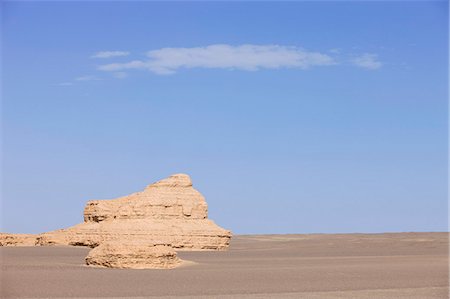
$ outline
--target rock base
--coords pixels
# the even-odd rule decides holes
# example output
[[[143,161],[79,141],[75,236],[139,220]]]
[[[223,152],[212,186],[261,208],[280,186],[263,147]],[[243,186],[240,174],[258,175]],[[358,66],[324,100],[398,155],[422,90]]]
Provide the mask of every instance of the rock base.
[[[149,244],[129,243],[125,244],[116,242],[106,242],[91,250],[85,260],[87,265],[101,267],[127,269],[172,269],[181,265],[182,261],[177,256],[176,252],[170,246]]]

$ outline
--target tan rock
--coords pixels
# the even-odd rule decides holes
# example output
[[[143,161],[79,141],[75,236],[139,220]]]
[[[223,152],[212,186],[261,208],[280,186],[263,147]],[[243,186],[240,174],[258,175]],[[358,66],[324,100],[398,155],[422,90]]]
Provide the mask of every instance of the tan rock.
[[[84,222],[69,228],[36,235],[36,244],[41,245],[74,245],[94,247],[109,241],[131,242],[137,240],[151,244],[162,244],[170,246],[178,250],[223,250],[228,248],[231,236],[231,232],[218,226],[211,220],[207,219],[207,205],[203,196],[193,188],[190,176],[183,174],[176,174],[148,186],[143,191],[115,199],[109,200],[96,200],[88,201],[84,210]]]
[[[107,220],[122,219],[207,219],[207,205],[203,196],[196,190],[192,187],[192,183],[189,176],[184,174],[175,174],[166,179],[147,186],[145,190],[141,192],[134,193],[130,195],[111,200],[96,200],[88,201],[84,211],[84,218],[85,222],[99,222]]]
[[[171,269],[181,265],[182,261],[177,256],[176,252],[169,246],[140,243],[105,242],[90,251],[88,255],[85,259],[87,265],[102,267],[115,268],[140,269]]]
[[[32,234],[16,234],[0,233],[0,246],[35,246],[37,242],[37,236]]]
[[[151,243],[155,242],[171,246],[179,250],[222,250],[227,248],[229,244],[230,236],[229,232],[218,227],[213,221],[206,219],[201,221],[197,220],[180,220],[176,219],[170,220],[134,219],[128,220],[119,220],[100,222],[88,222],[79,224],[70,228],[42,234],[38,237],[37,242],[40,245],[67,245],[95,247],[104,242],[111,241],[120,241],[127,242],[135,240],[139,240]]]

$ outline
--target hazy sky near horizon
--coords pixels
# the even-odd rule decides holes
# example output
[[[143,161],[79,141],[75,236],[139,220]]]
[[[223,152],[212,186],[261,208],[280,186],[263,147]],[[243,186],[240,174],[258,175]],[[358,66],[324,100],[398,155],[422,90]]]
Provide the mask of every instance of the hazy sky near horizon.
[[[236,233],[306,233],[416,231],[447,231],[448,4],[444,1],[422,2],[232,2],[168,2],[79,2],[2,2],[3,99],[2,104],[2,232],[36,233],[70,226],[81,222],[84,203],[90,199],[109,199],[141,190],[148,184],[174,173],[190,174],[195,186],[207,198],[210,219]]]

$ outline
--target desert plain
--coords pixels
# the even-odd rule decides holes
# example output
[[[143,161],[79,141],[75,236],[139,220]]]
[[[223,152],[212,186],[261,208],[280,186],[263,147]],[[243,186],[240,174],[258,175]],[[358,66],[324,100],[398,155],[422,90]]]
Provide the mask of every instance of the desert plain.
[[[1,283],[0,298],[54,298],[61,297],[84,298],[112,297],[117,298],[311,298],[357,298],[361,299],[376,298],[449,298],[448,249],[448,233],[437,233],[338,234],[282,235],[237,235],[233,237],[228,251],[181,251],[177,253],[184,263],[180,268],[166,270],[136,270],[87,267],[84,260],[90,249],[86,247],[58,246],[28,247],[0,247],[1,265]]]

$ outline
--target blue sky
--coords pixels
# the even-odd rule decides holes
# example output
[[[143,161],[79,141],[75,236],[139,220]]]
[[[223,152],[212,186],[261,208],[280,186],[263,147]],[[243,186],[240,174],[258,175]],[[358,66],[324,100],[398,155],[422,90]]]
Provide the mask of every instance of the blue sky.
[[[109,199],[141,190],[148,184],[174,173],[188,173],[208,201],[210,218],[236,233],[307,233],[413,231],[447,231],[447,139],[448,3],[441,1],[429,2],[240,2],[234,3],[194,2],[190,3],[128,2],[2,2],[3,99],[2,104],[2,231],[36,233],[70,226],[82,221],[83,206],[88,199]]]

